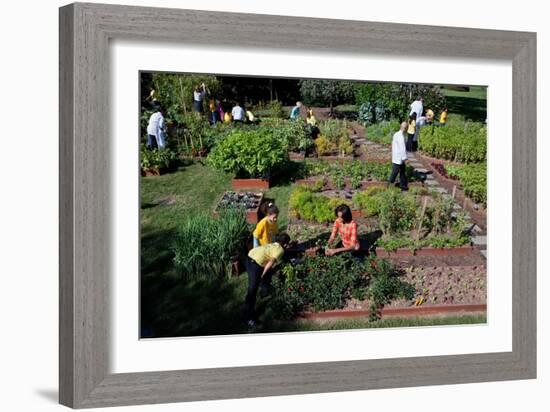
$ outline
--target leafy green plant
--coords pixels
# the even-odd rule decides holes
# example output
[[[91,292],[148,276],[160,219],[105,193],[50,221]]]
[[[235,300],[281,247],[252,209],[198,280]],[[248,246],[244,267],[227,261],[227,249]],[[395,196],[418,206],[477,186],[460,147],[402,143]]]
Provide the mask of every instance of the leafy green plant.
[[[457,177],[464,188],[465,194],[475,202],[483,204],[486,208],[487,202],[487,163],[478,163],[480,164],[450,165],[446,166],[449,176]]]
[[[271,101],[270,101],[267,108],[270,116],[274,118],[282,118],[286,117],[284,110],[283,110],[281,102],[277,100],[273,100]]]
[[[230,134],[223,140],[217,144],[208,157],[208,161],[214,168],[228,172],[234,173],[237,177],[265,178],[271,176],[276,169],[282,167],[288,160],[288,153],[285,148],[284,143],[277,139],[271,134],[262,129],[252,130],[232,130]]]
[[[402,298],[410,300],[414,297],[415,291],[415,287],[409,283],[403,280],[399,276],[399,272],[386,260],[373,260],[373,270],[370,274],[370,283],[367,292],[367,296],[370,303],[370,319],[373,321],[380,319],[381,315],[379,309],[384,305],[388,304],[394,299]]]
[[[364,191],[355,193],[353,197],[353,202],[355,207],[360,210],[364,217],[368,217],[377,215],[379,211],[380,205],[379,195],[384,189],[380,187],[371,187]]]
[[[160,150],[156,149],[151,150],[147,149],[145,145],[142,145],[140,152],[140,165],[143,170],[152,170],[157,169],[170,168],[174,163],[176,159],[175,153],[169,149]]]
[[[404,195],[398,190],[391,188],[384,191],[379,194],[378,215],[380,228],[385,235],[396,235],[412,229],[416,218],[417,205],[414,197],[409,195]]]
[[[449,125],[445,127],[437,127],[433,126],[420,128],[419,149],[431,156],[444,159],[468,163],[482,162],[486,160],[487,150],[487,132],[485,126],[481,123],[466,122],[459,124]]]
[[[207,213],[192,215],[183,221],[175,237],[172,249],[174,253],[174,260],[177,271],[186,280],[194,278],[218,278],[230,273],[231,262],[241,251],[250,232],[244,210],[234,209],[225,209],[221,211],[218,219],[214,219]]]

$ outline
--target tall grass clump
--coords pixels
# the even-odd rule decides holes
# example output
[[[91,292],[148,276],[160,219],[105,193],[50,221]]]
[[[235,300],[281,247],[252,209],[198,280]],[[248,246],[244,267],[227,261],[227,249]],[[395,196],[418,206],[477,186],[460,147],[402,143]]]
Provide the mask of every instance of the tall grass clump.
[[[173,244],[174,260],[177,272],[186,280],[198,278],[211,279],[220,278],[229,273],[233,259],[238,256],[246,241],[250,230],[246,221],[245,211],[241,210],[228,209],[220,212],[219,218],[214,219],[208,213],[201,213],[190,216],[181,224]]]

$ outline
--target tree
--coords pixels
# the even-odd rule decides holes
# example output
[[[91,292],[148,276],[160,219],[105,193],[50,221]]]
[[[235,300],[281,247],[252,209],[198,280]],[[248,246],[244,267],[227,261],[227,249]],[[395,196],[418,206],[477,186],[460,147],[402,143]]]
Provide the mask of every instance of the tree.
[[[328,106],[332,109],[333,105],[353,102],[354,96],[354,83],[349,81],[319,80],[301,80],[299,82],[302,99],[306,105]]]
[[[424,101],[424,107],[438,113],[446,104],[446,100],[439,86],[419,84],[398,84],[376,83],[358,83],[355,87],[355,97],[356,103],[359,107],[358,118],[367,125],[390,119],[403,120],[408,117],[410,110],[410,104],[418,97],[422,97]]]

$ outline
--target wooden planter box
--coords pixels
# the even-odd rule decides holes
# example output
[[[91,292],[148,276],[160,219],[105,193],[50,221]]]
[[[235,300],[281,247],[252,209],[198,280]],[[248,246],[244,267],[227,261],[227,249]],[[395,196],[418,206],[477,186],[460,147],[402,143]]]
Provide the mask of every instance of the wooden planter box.
[[[477,252],[477,249],[468,245],[467,246],[463,246],[451,248],[439,248],[427,247],[418,249],[414,252],[407,248],[399,248],[394,251],[388,251],[380,247],[376,248],[375,252],[377,257],[401,257],[424,256],[459,256]]]
[[[414,317],[430,315],[441,315],[461,313],[473,313],[486,312],[487,308],[487,304],[451,304],[447,305],[419,306],[412,307],[392,308],[384,307],[379,312],[382,318],[387,317]],[[354,318],[369,317],[371,312],[367,309],[362,310],[332,310],[321,312],[304,312],[299,315],[301,318],[314,320],[323,319],[331,319]]]
[[[262,192],[257,208],[251,209],[246,209],[246,219],[247,223],[252,224],[257,224],[260,219],[260,206],[262,205],[264,196]],[[216,208],[213,213],[214,216],[217,217],[219,216],[219,209],[217,205]],[[220,198],[218,202],[218,205],[225,194],[224,192]]]
[[[270,188],[270,179],[244,179],[232,178],[232,187],[234,190],[249,189],[257,189],[264,190]]]
[[[289,152],[288,156],[291,161],[305,161],[306,156],[305,153],[301,152],[300,153],[296,152]]]

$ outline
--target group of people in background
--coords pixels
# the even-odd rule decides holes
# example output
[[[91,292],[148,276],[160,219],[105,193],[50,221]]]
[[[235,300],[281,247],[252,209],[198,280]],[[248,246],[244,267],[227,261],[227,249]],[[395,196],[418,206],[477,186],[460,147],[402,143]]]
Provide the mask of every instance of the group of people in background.
[[[445,106],[440,115],[439,122],[434,122],[434,114],[433,110],[423,108],[423,97],[418,97],[410,106],[411,110],[407,121],[400,124],[400,129],[393,135],[392,142],[392,170],[390,175],[388,184],[394,184],[397,177],[399,174],[399,187],[404,191],[408,190],[408,185],[406,173],[406,164],[408,157],[407,153],[416,151],[418,147],[418,139],[421,128],[427,125],[434,125],[444,127],[447,122],[448,110]]]
[[[424,109],[423,98],[419,96],[410,106],[410,111],[407,123],[407,134],[406,147],[407,151],[412,152],[417,151],[418,145],[418,139],[421,127],[428,125],[445,126],[447,121],[448,110],[445,106],[440,115],[439,122],[435,122],[434,119],[435,114],[431,108]]]

